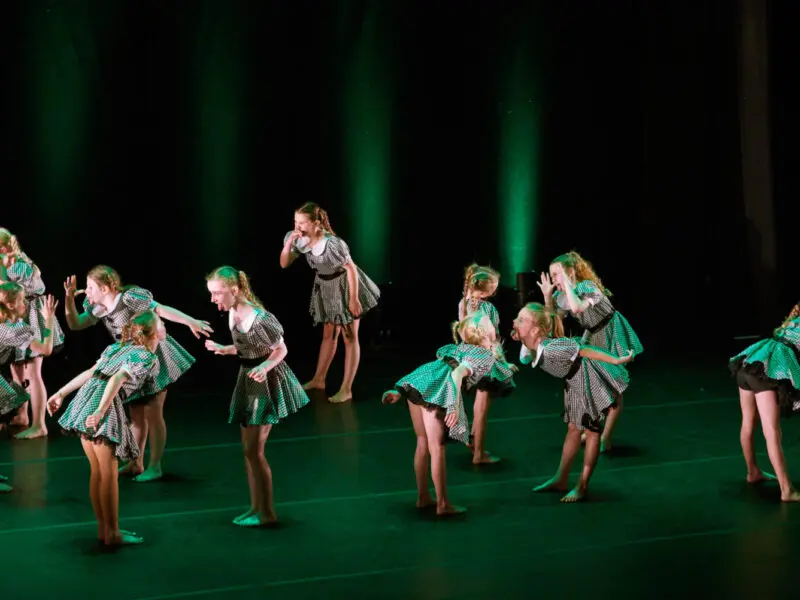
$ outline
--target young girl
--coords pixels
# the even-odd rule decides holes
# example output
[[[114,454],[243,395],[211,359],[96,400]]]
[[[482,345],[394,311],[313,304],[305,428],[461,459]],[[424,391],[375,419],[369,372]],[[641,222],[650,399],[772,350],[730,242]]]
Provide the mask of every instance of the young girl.
[[[274,316],[266,310],[253,292],[246,274],[230,266],[223,266],[213,271],[207,278],[207,288],[219,310],[228,311],[233,345],[224,346],[209,340],[205,344],[207,349],[219,355],[239,355],[240,368],[230,407],[229,423],[237,423],[240,427],[251,502],[250,510],[234,519],[234,524],[244,527],[268,526],[277,522],[273,496],[272,472],[264,454],[264,447],[273,426],[309,403],[309,398],[285,360],[288,351],[283,338],[283,328]]]
[[[564,407],[563,420],[568,426],[560,463],[556,475],[544,484],[534,488],[534,492],[554,490],[568,491],[568,479],[572,464],[581,446],[581,430],[586,432],[583,469],[578,485],[560,500],[569,503],[582,500],[586,495],[590,479],[598,459],[602,418],[628,386],[628,376],[626,368],[619,366],[632,360],[632,352],[621,358],[565,337],[561,319],[555,311],[538,303],[532,303],[521,309],[514,323],[512,338],[522,342],[521,363],[540,367],[547,373],[565,380]]]
[[[395,388],[384,393],[382,400],[384,404],[395,403],[402,399],[407,401],[417,441],[414,462],[418,493],[417,507],[422,508],[434,504],[428,489],[428,466],[429,462],[436,495],[437,515],[462,514],[467,509],[450,504],[447,496],[445,444],[447,436],[464,444],[468,444],[468,420],[463,406],[462,393],[476,386],[482,379],[490,377],[499,363],[505,372],[513,376],[514,368],[507,364],[497,341],[495,328],[487,316],[479,313],[471,313],[453,326],[455,344],[444,346],[437,351],[437,360],[427,363],[398,381]]]
[[[140,452],[135,438],[128,425],[123,405],[125,399],[142,390],[156,373],[157,359],[155,352],[159,344],[165,340],[166,334],[163,324],[154,311],[147,311],[134,317],[123,329],[121,340],[107,347],[95,365],[76,377],[55,393],[48,401],[48,410],[52,416],[59,408],[65,397],[78,389],[77,394],[67,407],[59,422],[65,433],[79,436],[85,453],[90,463],[90,497],[98,526],[98,539],[110,546],[142,543],[142,538],[130,532],[119,529],[118,459],[134,461]]]
[[[581,342],[602,349],[615,356],[622,357],[630,354],[634,357],[643,352],[643,348],[635,332],[627,320],[613,306],[610,300],[611,292],[605,288],[590,264],[577,253],[573,251],[555,258],[549,267],[550,275],[542,274],[540,285],[546,306],[558,310],[561,315],[571,314],[585,330]],[[609,411],[601,438],[601,453],[612,449],[612,437],[623,406],[622,396]]]
[[[315,325],[323,323],[323,337],[316,371],[312,380],[304,385],[304,389],[325,389],[327,373],[336,351],[340,332],[344,332],[345,350],[345,364],[343,381],[338,392],[328,399],[332,403],[341,403],[352,399],[352,386],[360,360],[360,349],[358,337],[359,318],[378,303],[380,290],[352,260],[348,245],[333,232],[326,211],[313,203],[306,203],[295,212],[295,229],[286,234],[280,258],[281,268],[287,268],[300,254],[304,254],[309,265],[316,272],[309,310]]]
[[[50,326],[46,327],[43,311],[45,288],[39,269],[22,250],[16,237],[6,229],[0,227],[0,280],[16,283],[23,289],[26,308],[23,320],[31,326],[35,339],[41,339],[45,329],[49,329],[53,336],[53,351],[57,351],[64,345],[64,335],[58,320],[54,317]],[[10,425],[29,427],[15,436],[18,439],[33,439],[47,436],[45,416],[47,393],[42,377],[42,364],[44,356],[32,347],[15,349],[11,367],[12,378],[17,384],[25,386],[29,393],[32,419],[28,419],[28,403],[22,406]]]
[[[742,420],[740,441],[747,468],[747,482],[752,483],[778,478],[782,502],[799,502],[800,498],[789,477],[782,447],[782,432],[779,420],[781,415],[787,417],[800,410],[800,364],[797,359],[800,352],[800,304],[797,304],[780,327],[776,329],[772,338],[760,340],[729,360],[729,368],[736,379],[739,392]],[[760,418],[770,460],[776,475],[764,474],[757,465],[753,443],[754,428]]]
[[[477,313],[488,317],[496,331],[499,331],[499,312],[489,300],[496,292],[501,274],[490,267],[471,264],[465,271],[463,295],[458,307],[459,320],[463,320],[468,314]],[[499,379],[482,379],[477,387],[473,410],[472,438],[473,464],[489,464],[499,462],[499,458],[491,455],[485,451],[485,440],[488,412],[493,397],[506,396],[514,389],[513,377],[506,377],[502,385],[498,385]]]
[[[135,286],[123,286],[119,274],[111,267],[100,265],[90,270],[87,276],[83,312],[78,314],[75,304],[76,276],[69,277],[64,284],[66,321],[71,331],[81,330],[102,322],[114,341],[120,341],[123,327],[137,314],[153,309],[161,318],[187,326],[197,338],[213,331],[207,322],[195,319],[171,307],[155,302],[151,291]],[[145,482],[156,480],[162,477],[162,459],[166,443],[167,432],[163,411],[168,386],[173,383],[187,371],[196,360],[168,334],[165,339],[159,341],[156,351],[158,363],[156,375],[127,399],[131,417],[132,428],[141,452],[136,460],[124,466],[121,473],[134,475],[134,481]],[[148,468],[144,471],[143,458],[148,432],[150,436],[150,452]]]

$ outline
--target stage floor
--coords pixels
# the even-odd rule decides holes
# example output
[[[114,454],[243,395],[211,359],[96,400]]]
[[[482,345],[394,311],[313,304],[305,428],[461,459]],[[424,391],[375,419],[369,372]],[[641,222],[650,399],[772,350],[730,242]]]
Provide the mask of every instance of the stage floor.
[[[18,491],[0,496],[1,597],[16,600],[46,597],[135,599],[268,597],[273,598],[476,598],[672,598],[711,592],[720,598],[790,598],[800,555],[800,506],[780,504],[777,485],[747,486],[738,440],[739,418],[737,392],[725,369],[725,357],[682,363],[645,354],[631,369],[633,381],[611,454],[601,457],[586,503],[561,506],[558,495],[531,493],[531,487],[553,474],[558,463],[565,426],[560,422],[561,384],[543,373],[524,370],[517,376],[518,390],[492,406],[486,447],[504,460],[493,466],[473,467],[467,449],[448,445],[449,492],[453,502],[469,508],[466,517],[444,521],[416,512],[412,462],[415,440],[405,406],[381,406],[380,392],[429,357],[366,351],[353,404],[329,405],[323,397],[312,397],[313,404],[274,429],[266,451],[274,473],[277,507],[283,526],[275,530],[242,530],[230,520],[246,508],[248,497],[237,427],[226,425],[231,369],[222,369],[218,387],[194,394],[175,386],[167,402],[168,442],[164,480],[146,484],[120,481],[121,526],[145,536],[145,545],[108,552],[98,547],[88,493],[88,466],[76,439],[60,437],[53,423],[49,440],[0,441],[0,472],[8,476]],[[799,419],[784,422],[784,442],[789,465],[800,482]],[[756,442],[762,467],[770,469],[760,435]],[[313,366],[290,362],[302,380]]]

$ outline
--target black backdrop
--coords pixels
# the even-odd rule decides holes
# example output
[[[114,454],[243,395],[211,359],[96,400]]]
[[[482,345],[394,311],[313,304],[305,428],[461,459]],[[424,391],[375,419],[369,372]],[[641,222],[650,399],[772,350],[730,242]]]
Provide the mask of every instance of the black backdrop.
[[[311,275],[303,264],[281,272],[277,257],[294,208],[311,199],[326,207],[338,232],[347,240],[354,224],[343,180],[342,73],[368,16],[378,22],[392,91],[390,273],[382,321],[393,324],[394,340],[433,346],[445,340],[459,294],[461,270],[471,261],[498,264],[497,161],[502,92],[498,75],[507,65],[519,34],[530,36],[530,62],[538,67],[542,121],[539,231],[535,232],[536,270],[546,269],[549,258],[574,247],[590,258],[649,348],[677,348],[693,336],[712,341],[755,332],[757,319],[750,308],[756,291],[748,265],[740,178],[737,103],[737,7],[686,0],[663,2],[563,3],[496,0],[491,2],[187,1],[28,0],[5,8],[2,77],[5,84],[3,194],[0,224],[14,231],[43,271],[51,291],[61,293],[61,279],[102,262],[116,266],[126,279],[154,290],[157,299],[203,318],[214,317],[202,276],[219,263],[233,264],[252,273],[258,293],[285,324],[293,350],[313,358],[319,340],[306,315]],[[777,229],[783,279],[777,283],[787,311],[799,290],[791,279],[798,182],[793,160],[795,92],[790,84],[795,44],[782,4],[771,8],[773,135],[776,191]],[[233,56],[225,90],[239,99],[239,135],[229,149],[237,159],[234,174],[213,184],[231,188],[214,224],[198,208],[207,178],[197,150],[202,131],[196,76],[219,56]],[[87,121],[75,143],[75,175],[53,181],[38,152],[43,98],[51,90],[48,124],[58,128],[59,72],[67,60],[72,79],[86,82]],[[33,85],[44,71],[51,73],[51,88]],[[377,328],[378,314],[365,323],[367,338]],[[83,349],[85,336],[71,336],[71,348]],[[514,311],[503,292],[504,319]],[[514,273],[503,273],[505,286],[514,285]],[[225,228],[213,241],[208,231]]]

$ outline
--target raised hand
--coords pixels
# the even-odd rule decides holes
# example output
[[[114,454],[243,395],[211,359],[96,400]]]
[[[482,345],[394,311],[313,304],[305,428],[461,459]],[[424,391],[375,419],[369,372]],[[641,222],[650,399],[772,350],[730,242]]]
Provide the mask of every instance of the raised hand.
[[[542,273],[540,280],[537,284],[540,288],[544,296],[547,297],[551,296],[555,286],[552,282],[548,273]]]
[[[77,292],[76,276],[71,274],[64,282],[64,288],[66,297],[70,298],[74,297]]]
[[[52,295],[47,295],[44,300],[44,303],[42,307],[42,314],[45,319],[55,316],[55,310],[59,304]]]

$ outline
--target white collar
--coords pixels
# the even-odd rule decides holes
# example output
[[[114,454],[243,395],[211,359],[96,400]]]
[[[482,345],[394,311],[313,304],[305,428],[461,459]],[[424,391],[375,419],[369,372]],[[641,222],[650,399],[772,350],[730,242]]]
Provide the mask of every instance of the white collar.
[[[330,235],[326,234],[322,238],[313,248],[309,248],[310,239],[306,237],[299,238],[295,243],[297,250],[304,254],[310,252],[315,256],[319,256],[322,255],[326,248]]]
[[[115,297],[110,307],[106,310],[103,305],[97,305],[92,312],[95,317],[100,317],[105,316],[113,312],[117,307],[122,297],[122,293],[120,291]]]
[[[248,333],[252,327],[257,316],[257,310],[255,307],[251,307],[251,312],[249,316],[239,323],[239,330],[244,333]],[[235,318],[235,312],[232,308],[229,312],[229,326],[232,330],[237,324]]]

